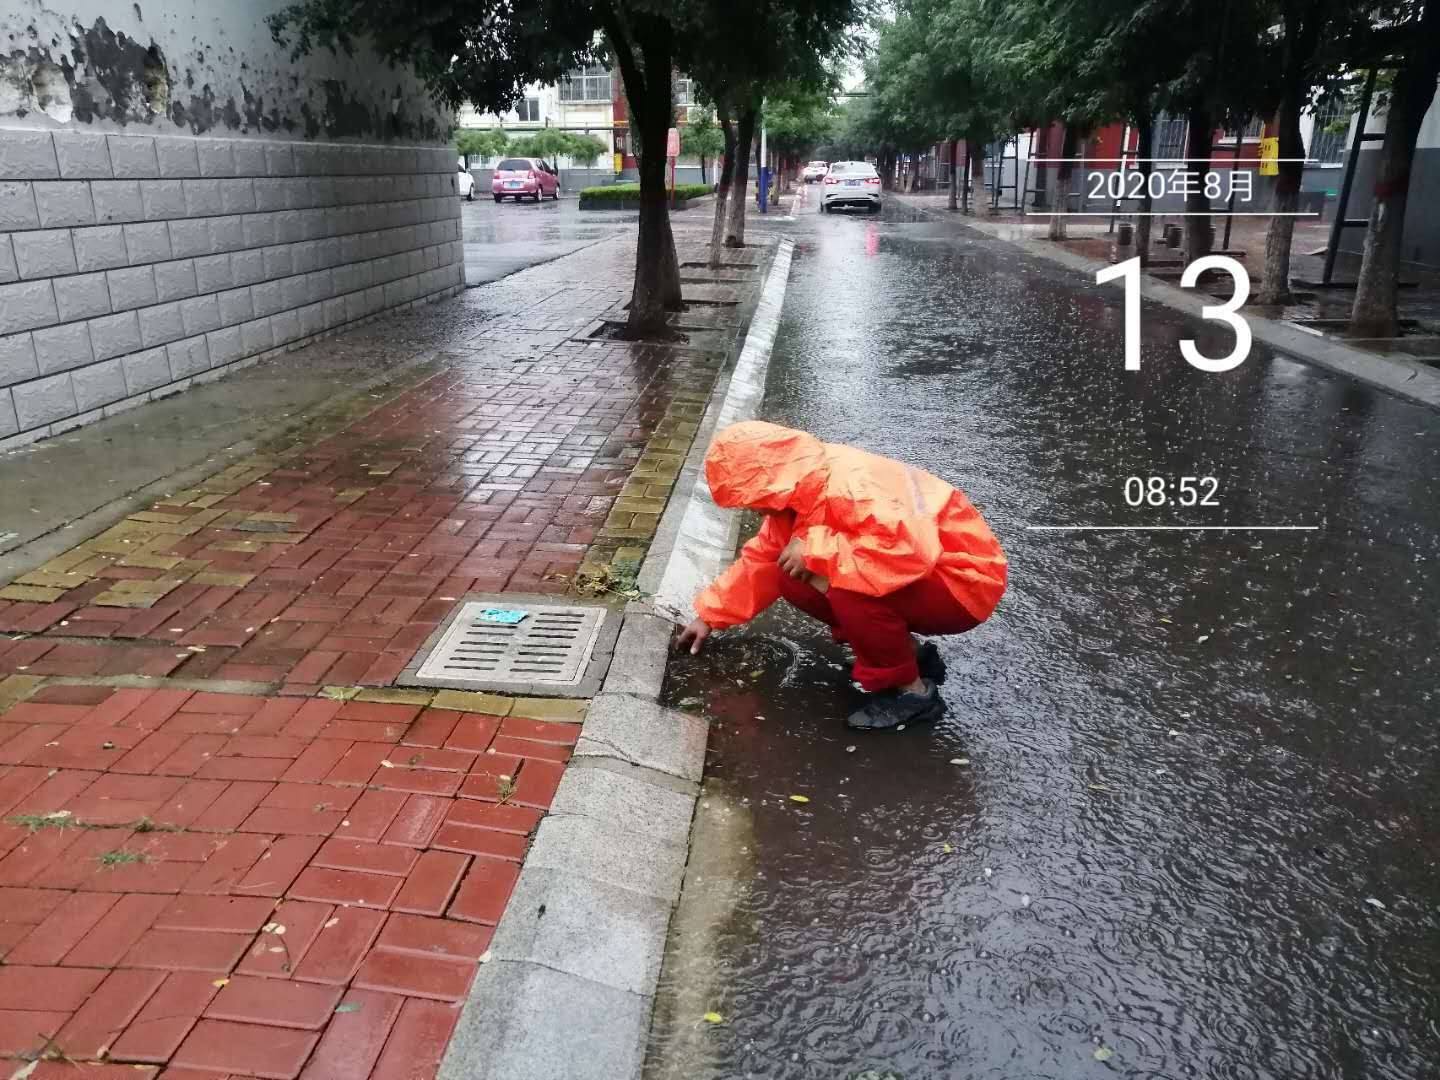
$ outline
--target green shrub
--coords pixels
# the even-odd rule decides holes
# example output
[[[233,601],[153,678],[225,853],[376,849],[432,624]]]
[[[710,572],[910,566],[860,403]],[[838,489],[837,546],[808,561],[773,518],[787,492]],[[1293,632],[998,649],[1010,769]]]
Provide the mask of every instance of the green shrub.
[[[624,183],[586,188],[580,192],[580,198],[593,201],[638,201],[640,197],[639,183]],[[707,195],[714,191],[714,185],[704,184],[677,184],[675,192],[677,200],[692,199]]]

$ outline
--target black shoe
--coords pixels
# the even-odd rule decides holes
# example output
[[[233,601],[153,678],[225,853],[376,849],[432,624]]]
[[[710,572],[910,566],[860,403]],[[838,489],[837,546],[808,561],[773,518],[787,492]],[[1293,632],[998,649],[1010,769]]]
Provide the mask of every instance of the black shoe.
[[[927,641],[922,644],[916,654],[916,658],[920,676],[938,685],[944,684],[948,670],[934,643]]]
[[[865,705],[847,718],[847,726],[856,730],[882,730],[895,728],[901,725],[931,721],[939,718],[944,713],[944,704],[933,682],[925,679],[926,694],[890,692],[870,695]]]

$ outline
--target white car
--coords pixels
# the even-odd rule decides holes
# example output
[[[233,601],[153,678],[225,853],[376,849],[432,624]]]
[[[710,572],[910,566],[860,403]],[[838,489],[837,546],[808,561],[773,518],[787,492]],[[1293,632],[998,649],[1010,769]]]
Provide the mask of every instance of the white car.
[[[873,164],[863,161],[844,161],[832,163],[822,181],[823,187],[819,209],[823,213],[842,206],[859,206],[870,212],[878,212],[881,207],[881,179]]]
[[[462,162],[459,166],[457,178],[457,189],[460,196],[468,201],[474,201],[475,180]]]
[[[806,183],[811,183],[821,181],[829,170],[829,163],[823,160],[816,160],[808,162],[802,171],[802,180]]]

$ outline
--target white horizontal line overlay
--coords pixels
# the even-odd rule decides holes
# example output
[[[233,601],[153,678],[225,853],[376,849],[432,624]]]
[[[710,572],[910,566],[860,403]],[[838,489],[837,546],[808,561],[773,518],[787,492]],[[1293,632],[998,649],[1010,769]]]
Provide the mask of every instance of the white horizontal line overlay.
[[[1166,525],[1146,526],[1124,525],[1028,525],[1024,527],[1030,531],[1316,531],[1321,527],[1314,525]]]
[[[1233,163],[1229,160],[1217,161],[1213,158],[1199,157],[1186,158],[1176,157],[1141,159],[1133,157],[1123,159],[1125,163],[1160,163],[1190,161],[1207,162],[1226,167]],[[1072,159],[1056,158],[1030,158],[1031,163],[1058,164],[1068,163],[1076,165],[1111,163],[1119,163],[1122,159],[1117,157],[1105,158]],[[1309,164],[1323,164],[1318,159],[1298,158],[1271,158],[1262,160],[1253,158],[1244,160],[1241,164],[1259,165],[1263,163],[1298,162]],[[1231,154],[1231,147],[1217,148],[1217,153]]]
[[[1319,212],[1230,212],[1225,210],[1190,212],[1173,211],[1169,212],[1149,212],[1145,213],[1121,210],[1091,211],[1054,211],[1036,210],[1026,216],[1049,216],[1054,213],[1060,216],[1135,217],[1252,217],[1294,217],[1317,218],[1321,216]]]

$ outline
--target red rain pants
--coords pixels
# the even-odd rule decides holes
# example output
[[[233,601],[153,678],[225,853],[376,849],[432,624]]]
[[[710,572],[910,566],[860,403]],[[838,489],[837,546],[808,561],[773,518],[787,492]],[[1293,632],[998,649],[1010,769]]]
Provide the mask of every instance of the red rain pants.
[[[852,676],[866,691],[877,692],[907,685],[919,677],[911,634],[944,635],[963,633],[979,625],[938,578],[932,575],[887,595],[878,597],[833,587],[823,594],[806,582],[780,574],[781,595],[799,609],[829,625],[836,641],[850,645],[856,657]]]

